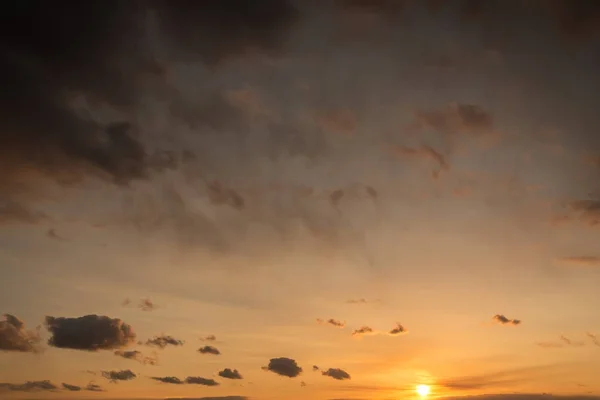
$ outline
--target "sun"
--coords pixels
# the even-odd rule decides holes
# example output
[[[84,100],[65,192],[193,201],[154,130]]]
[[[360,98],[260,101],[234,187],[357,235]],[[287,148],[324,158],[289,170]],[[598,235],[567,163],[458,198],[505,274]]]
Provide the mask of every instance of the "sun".
[[[422,384],[416,386],[416,391],[421,397],[425,397],[429,394],[430,390],[430,386]]]

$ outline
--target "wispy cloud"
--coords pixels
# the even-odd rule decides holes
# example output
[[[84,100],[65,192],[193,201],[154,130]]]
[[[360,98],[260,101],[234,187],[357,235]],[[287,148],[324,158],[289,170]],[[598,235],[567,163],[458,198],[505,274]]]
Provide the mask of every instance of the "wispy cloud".
[[[183,346],[184,342],[171,336],[167,335],[160,335],[146,341],[146,345],[158,347],[162,349],[168,346]]]
[[[557,258],[556,261],[561,264],[568,266],[581,267],[600,267],[600,257],[594,256],[573,256],[569,257],[565,257]]]
[[[501,325],[511,325],[515,326],[521,324],[521,320],[515,319],[510,319],[505,316],[501,314],[497,314],[492,317],[492,320]]]
[[[145,364],[152,365],[156,365],[158,361],[156,357],[145,356],[139,351],[135,350],[127,351],[122,350],[118,350],[113,353],[117,356],[127,359],[133,360]]]
[[[352,332],[352,336],[359,336],[371,334],[374,334],[375,332],[371,327],[367,326],[363,326],[357,329],[356,329]]]
[[[340,328],[344,328],[345,326],[345,322],[341,321],[331,318],[327,320],[324,320],[319,318],[315,321],[320,324],[327,324]]]
[[[102,371],[102,376],[107,379],[114,383],[118,382],[119,381],[126,381],[131,380],[136,378],[137,376],[133,371],[129,370],[114,370],[112,371]]]

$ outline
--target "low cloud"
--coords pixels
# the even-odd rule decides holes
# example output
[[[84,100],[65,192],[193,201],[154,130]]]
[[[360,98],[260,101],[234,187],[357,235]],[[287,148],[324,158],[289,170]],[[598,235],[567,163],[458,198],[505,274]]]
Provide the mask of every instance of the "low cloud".
[[[270,359],[268,366],[262,368],[265,370],[267,370],[282,376],[293,378],[298,376],[303,372],[302,368],[298,366],[295,360],[289,358],[282,357]]]
[[[521,321],[517,319],[510,319],[500,314],[498,314],[491,318],[496,322],[501,325],[511,325],[515,326],[521,324]]]
[[[152,311],[157,308],[157,304],[156,306],[150,299],[142,299],[138,305],[139,308],[143,311]]]
[[[392,335],[396,335],[403,334],[409,332],[399,323],[397,323],[396,327],[389,331],[389,334]]]
[[[319,318],[318,320],[317,318],[317,323],[322,324],[328,324],[336,327],[343,328],[345,327],[345,322],[344,322],[331,318],[327,320],[324,320]]]
[[[123,347],[135,342],[136,335],[130,325],[117,318],[110,318],[106,316],[92,315],[72,318],[68,317],[57,317],[47,316],[45,320],[46,327],[52,336],[48,341],[48,345],[59,348],[65,348],[91,351],[113,349]]]
[[[357,329],[352,332],[352,336],[358,336],[362,335],[373,334],[374,332],[374,331],[371,327],[367,326],[363,326]]]
[[[335,368],[330,368],[327,370],[322,372],[323,377],[324,376],[328,376],[336,380],[347,380],[351,379],[351,376],[345,371],[341,369]]]
[[[218,375],[223,378],[237,380],[243,379],[242,375],[241,375],[237,369],[235,369],[225,368],[225,369],[219,372]]]
[[[114,383],[118,382],[119,381],[126,381],[131,380],[136,378],[137,376],[135,373],[130,370],[120,370],[118,371],[102,371],[102,376],[107,379]]]
[[[80,391],[83,389],[79,386],[73,385],[65,383],[62,383],[62,387],[66,390],[71,391]]]
[[[213,379],[209,379],[201,377],[190,377],[192,376],[185,378],[185,383],[188,384],[196,384],[206,386],[217,386],[220,384],[217,382]]]
[[[4,351],[27,352],[34,352],[38,351],[38,345],[41,340],[38,332],[26,330],[24,323],[20,319],[13,315],[9,314],[4,314],[4,319],[0,321],[0,350]]]
[[[59,388],[48,380],[44,380],[42,381],[28,381],[24,383],[19,384],[11,383],[0,383],[0,391],[7,391],[26,392],[49,391],[54,391]]]
[[[160,335],[146,341],[146,345],[158,347],[162,349],[168,346],[183,346],[184,342],[171,336],[167,335]]]
[[[173,376],[167,376],[165,377],[151,377],[151,379],[164,383],[173,384],[181,384],[185,383],[178,378]]]
[[[205,354],[219,355],[221,354],[219,350],[216,348],[212,346],[208,346],[208,345],[198,349],[198,352]]]
[[[573,256],[571,257],[562,257],[555,260],[559,263],[563,265],[577,267],[600,267],[600,257],[596,256]]]
[[[136,350],[128,351],[119,350],[114,353],[115,355],[126,359],[133,360],[139,362],[143,364],[152,365],[156,365],[158,361],[155,357],[151,357],[145,356],[141,352]]]

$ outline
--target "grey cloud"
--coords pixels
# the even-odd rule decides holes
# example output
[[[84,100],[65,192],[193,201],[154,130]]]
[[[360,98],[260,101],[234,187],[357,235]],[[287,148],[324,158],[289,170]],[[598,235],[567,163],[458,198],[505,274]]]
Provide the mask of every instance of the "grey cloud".
[[[491,115],[484,109],[476,105],[469,104],[451,103],[442,109],[434,110],[421,110],[416,113],[416,117],[422,128],[427,128],[435,130],[441,133],[445,133],[449,134],[456,133],[480,133],[489,132],[493,126],[493,120]]]
[[[160,335],[146,341],[146,345],[159,347],[159,348],[163,349],[168,346],[180,346],[184,345],[184,342],[171,336],[167,335]]]
[[[0,225],[5,225],[15,223],[37,224],[43,221],[48,217],[43,213],[34,211],[25,205],[13,199],[6,199],[0,198]]]
[[[100,350],[114,349],[126,346],[135,342],[136,335],[130,325],[117,318],[110,318],[106,316],[92,315],[72,318],[68,317],[58,317],[46,316],[45,321],[46,327],[52,336],[48,341],[49,345],[54,347],[93,351]]]
[[[198,352],[205,354],[219,355],[221,354],[219,350],[216,348],[212,346],[207,346],[209,345],[205,346],[201,347],[203,348],[198,349]]]
[[[133,371],[129,370],[120,370],[118,371],[102,371],[102,376],[112,382],[122,381],[126,381],[131,380],[136,378],[137,376]]]
[[[347,380],[351,379],[351,376],[345,371],[341,369],[335,368],[330,368],[327,370],[322,372],[323,377],[324,376],[328,376],[336,380]]]
[[[62,385],[65,390],[72,391],[81,391],[82,388],[79,386],[69,384],[65,383],[62,383]]]
[[[162,382],[162,383],[175,384],[181,384],[185,383],[178,378],[173,376],[167,376],[165,377],[151,377],[151,379]]]
[[[399,323],[397,323],[396,327],[389,331],[389,334],[392,335],[396,335],[405,333],[409,332]]]
[[[42,381],[28,381],[24,383],[19,384],[9,383],[0,383],[0,391],[4,390],[7,391],[28,392],[47,391],[54,391],[59,388],[48,380],[44,380]]]
[[[262,368],[264,369],[273,372],[279,375],[287,377],[292,378],[299,376],[302,372],[302,368],[298,366],[295,360],[289,358],[283,357],[270,359],[268,366]]]
[[[341,189],[337,189],[330,194],[330,203],[335,207],[337,207],[344,196],[345,195],[345,191]]]
[[[9,314],[4,314],[4,320],[0,320],[0,351],[32,352],[36,352],[38,349],[38,345],[41,340],[38,332],[30,331],[25,328],[25,324],[20,319],[13,315]]]
[[[504,325],[511,325],[515,326],[521,324],[521,321],[517,319],[510,319],[500,314],[496,314],[492,319],[499,324]]]
[[[365,326],[363,326],[353,331],[352,334],[353,336],[357,336],[362,335],[374,333],[374,331],[371,327]]]
[[[225,369],[219,372],[218,374],[219,376],[228,379],[230,379],[239,380],[244,378],[242,376],[237,369],[235,369],[225,368]]]
[[[185,383],[188,384],[196,384],[206,386],[217,386],[220,384],[217,382],[213,379],[209,379],[201,377],[190,377],[192,376],[185,378]]]
[[[127,359],[136,361],[145,364],[152,365],[156,365],[158,361],[155,357],[144,356],[142,352],[136,350],[126,351],[122,350],[118,350],[113,353],[117,356]]]

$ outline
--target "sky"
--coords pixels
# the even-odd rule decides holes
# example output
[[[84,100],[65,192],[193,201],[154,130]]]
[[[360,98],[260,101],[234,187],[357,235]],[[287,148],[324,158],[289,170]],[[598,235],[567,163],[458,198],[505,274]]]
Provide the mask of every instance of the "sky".
[[[300,400],[419,399],[415,386],[428,385],[430,398],[495,400],[600,399],[600,291],[600,124],[600,2],[592,0],[369,0],[43,1],[20,0],[4,4],[0,26],[0,196],[0,399],[109,399]]]

